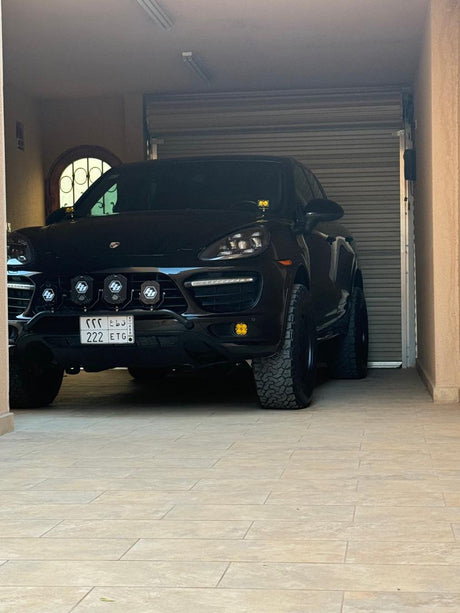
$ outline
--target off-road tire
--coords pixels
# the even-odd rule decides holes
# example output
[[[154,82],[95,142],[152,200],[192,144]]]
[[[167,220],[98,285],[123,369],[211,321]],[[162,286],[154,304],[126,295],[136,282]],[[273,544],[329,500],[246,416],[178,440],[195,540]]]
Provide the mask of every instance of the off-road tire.
[[[171,373],[171,369],[167,368],[159,368],[137,367],[128,367],[128,371],[132,378],[140,382],[152,382],[159,381],[165,378],[170,371]]]
[[[363,291],[360,287],[355,287],[352,292],[350,306],[350,312],[347,333],[339,339],[334,348],[334,354],[331,358],[330,368],[331,374],[334,378],[347,379],[358,379],[365,378],[367,374],[368,348],[368,320],[366,303]]]
[[[63,376],[63,369],[52,361],[34,361],[20,360],[15,356],[11,356],[9,363],[9,386],[10,404],[11,408],[38,408],[48,406],[56,397],[61,387]]]
[[[306,286],[294,284],[289,307],[285,335],[281,349],[274,355],[269,357],[253,359],[252,365],[255,383],[260,403],[264,409],[300,409],[308,406],[311,401],[316,377],[316,337],[311,298]]]

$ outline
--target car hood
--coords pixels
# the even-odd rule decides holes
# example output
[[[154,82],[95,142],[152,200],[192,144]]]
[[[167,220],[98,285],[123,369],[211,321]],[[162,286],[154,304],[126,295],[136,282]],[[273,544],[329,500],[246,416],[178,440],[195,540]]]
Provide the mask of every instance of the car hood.
[[[181,260],[196,261],[199,252],[213,242],[226,235],[241,228],[262,221],[260,212],[200,211],[183,210],[170,212],[140,212],[102,217],[83,218],[65,221],[40,228],[30,228],[20,232],[27,235],[31,241],[38,261],[43,269],[58,268],[73,268],[75,264],[79,269],[110,268],[118,266],[140,266],[169,265],[169,261],[176,262],[178,255],[182,255]]]

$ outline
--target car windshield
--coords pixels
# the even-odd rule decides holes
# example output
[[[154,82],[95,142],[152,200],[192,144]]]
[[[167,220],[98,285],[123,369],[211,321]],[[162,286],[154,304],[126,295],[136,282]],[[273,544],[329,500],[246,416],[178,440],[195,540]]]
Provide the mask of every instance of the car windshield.
[[[276,210],[281,204],[282,168],[280,163],[271,161],[175,161],[138,166],[127,166],[107,172],[96,185],[84,195],[76,205],[76,216],[100,216],[143,211],[165,211],[187,209],[210,210],[244,210],[253,209]]]

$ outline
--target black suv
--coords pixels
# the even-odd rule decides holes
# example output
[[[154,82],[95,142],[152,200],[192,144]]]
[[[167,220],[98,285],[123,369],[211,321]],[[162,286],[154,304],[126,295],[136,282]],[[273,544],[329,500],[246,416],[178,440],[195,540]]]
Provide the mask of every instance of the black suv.
[[[11,407],[45,406],[55,399],[65,372],[96,371],[125,366],[134,378],[158,379],[174,369],[251,361],[260,404],[266,408],[293,409],[308,406],[313,392],[319,342],[329,350],[325,354],[334,377],[363,378],[367,370],[367,315],[361,275],[350,233],[336,221],[343,216],[342,207],[326,198],[325,192],[312,172],[292,158],[260,156],[228,156],[154,161],[125,165],[110,170],[89,188],[73,208],[63,208],[51,214],[45,227],[25,228],[9,235],[8,272]]]

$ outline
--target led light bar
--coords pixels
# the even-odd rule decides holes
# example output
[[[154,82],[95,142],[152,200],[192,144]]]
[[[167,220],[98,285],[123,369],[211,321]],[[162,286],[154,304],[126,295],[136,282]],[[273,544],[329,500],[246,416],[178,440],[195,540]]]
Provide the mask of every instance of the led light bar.
[[[187,286],[196,287],[214,286],[219,285],[224,285],[254,282],[256,280],[252,277],[246,277],[242,278],[232,278],[210,279],[192,281],[186,284]]]
[[[10,289],[23,290],[28,290],[33,289],[34,286],[32,284],[14,283],[7,283],[7,287]]]
[[[148,15],[155,23],[159,25],[165,30],[169,30],[173,27],[174,23],[169,16],[156,0],[137,0],[138,4],[145,10]]]
[[[182,57],[184,62],[188,67],[198,78],[204,82],[209,85],[211,82],[211,77],[207,71],[195,57],[193,57],[193,52],[189,51],[182,52]]]

